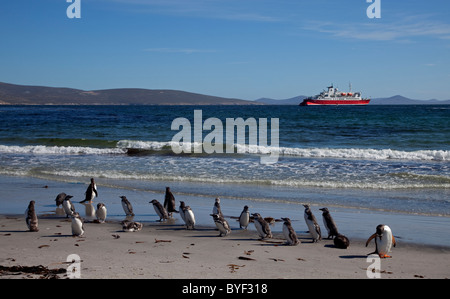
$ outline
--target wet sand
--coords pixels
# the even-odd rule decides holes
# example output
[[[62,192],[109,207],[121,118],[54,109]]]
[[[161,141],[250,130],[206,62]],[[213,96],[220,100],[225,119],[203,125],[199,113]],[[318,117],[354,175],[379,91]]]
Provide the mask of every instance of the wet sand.
[[[108,221],[104,224],[92,223],[84,223],[86,232],[83,237],[72,237],[71,232],[71,221],[63,217],[51,216],[39,217],[39,232],[28,232],[23,215],[1,215],[0,220],[0,265],[5,267],[42,265],[50,269],[65,268],[75,264],[67,263],[67,257],[73,253],[80,257],[80,278],[152,278],[175,279],[247,279],[348,278],[363,279],[368,278],[366,269],[374,263],[366,256],[375,250],[374,241],[365,248],[365,240],[352,239],[349,249],[336,249],[332,240],[325,239],[317,243],[312,243],[308,234],[298,233],[301,243],[297,246],[285,246],[282,233],[275,233],[273,238],[266,241],[261,241],[254,230],[241,230],[232,223],[233,231],[227,236],[218,238],[218,232],[213,225],[198,227],[194,230],[186,230],[179,220],[160,223],[156,222],[146,222],[141,232],[124,232],[119,221]],[[381,259],[380,278],[450,278],[450,249],[446,247],[427,246],[398,242],[397,246],[392,250],[390,259]],[[39,275],[1,271],[0,278],[39,278]],[[67,278],[67,273],[58,275],[59,278]]]

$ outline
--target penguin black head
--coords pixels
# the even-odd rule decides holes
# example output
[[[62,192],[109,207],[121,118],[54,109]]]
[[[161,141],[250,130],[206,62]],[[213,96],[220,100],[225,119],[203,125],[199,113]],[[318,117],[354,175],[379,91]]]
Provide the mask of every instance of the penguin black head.
[[[126,196],[121,196],[119,197],[123,200],[126,200],[127,199]]]
[[[69,200],[74,197],[70,195],[67,195],[64,200]]]
[[[306,208],[304,209],[309,209],[309,205],[308,204],[304,204],[302,205]]]
[[[325,215],[329,213],[328,207],[327,209],[326,207],[324,208],[318,209],[322,211],[323,211],[324,216]]]
[[[379,224],[376,228],[376,234],[381,237],[384,233],[384,229],[385,225],[383,224]]]
[[[245,204],[244,209],[245,212],[248,211],[248,206],[246,205]]]
[[[291,224],[291,222],[290,218],[286,218],[288,217],[284,218],[280,218],[287,224]]]
[[[155,204],[159,202],[155,199],[153,199],[153,200],[148,203],[150,203]]]
[[[97,205],[97,209],[99,209],[104,206],[106,206],[102,203],[98,203]]]
[[[258,213],[253,213],[252,216],[257,219],[262,217],[261,216],[259,213]]]

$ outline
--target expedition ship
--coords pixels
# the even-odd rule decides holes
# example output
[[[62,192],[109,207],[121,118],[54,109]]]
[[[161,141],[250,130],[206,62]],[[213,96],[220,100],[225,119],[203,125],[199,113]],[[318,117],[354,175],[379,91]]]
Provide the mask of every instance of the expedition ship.
[[[334,88],[333,85],[328,87],[328,91],[325,90],[318,95],[304,99],[299,105],[301,106],[320,105],[366,105],[370,103],[370,99],[363,99],[361,96],[361,92],[357,92],[353,93],[351,90],[351,84],[349,92],[341,92],[336,88]]]

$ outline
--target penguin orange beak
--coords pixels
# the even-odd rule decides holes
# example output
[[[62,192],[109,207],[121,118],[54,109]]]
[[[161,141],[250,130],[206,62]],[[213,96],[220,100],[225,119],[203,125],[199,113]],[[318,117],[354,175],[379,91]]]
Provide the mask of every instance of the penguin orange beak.
[[[367,247],[370,241],[377,236],[377,233],[374,233],[374,234],[370,236],[368,240],[366,241],[366,245],[365,246]]]
[[[396,241],[393,235],[392,234],[392,238],[393,246],[396,247]]]

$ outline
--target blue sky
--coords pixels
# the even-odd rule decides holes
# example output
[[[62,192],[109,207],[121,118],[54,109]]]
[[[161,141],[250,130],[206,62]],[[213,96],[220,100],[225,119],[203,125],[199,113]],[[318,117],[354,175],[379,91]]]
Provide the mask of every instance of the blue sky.
[[[115,88],[175,89],[212,95],[252,100],[263,97],[282,99],[302,95],[315,95],[331,83],[346,91],[350,81],[354,91],[359,90],[367,97],[386,97],[399,94],[415,99],[450,99],[450,2],[446,0],[414,1],[400,0],[381,0],[381,19],[369,19],[365,11],[370,4],[363,0],[113,0],[81,0],[81,19],[69,19],[65,11],[70,4],[63,0],[7,0],[0,3],[0,82],[19,84],[77,88],[85,90]]]

